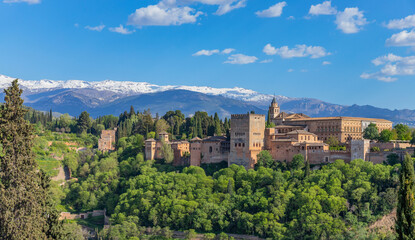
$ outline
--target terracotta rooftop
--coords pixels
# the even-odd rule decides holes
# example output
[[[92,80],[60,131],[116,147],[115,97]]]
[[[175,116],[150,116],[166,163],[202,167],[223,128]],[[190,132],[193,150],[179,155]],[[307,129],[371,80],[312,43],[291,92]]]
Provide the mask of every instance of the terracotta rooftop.
[[[380,121],[385,122],[392,123],[391,121],[383,119],[370,118],[352,117],[345,117],[339,116],[341,117],[325,117],[307,118],[300,118],[292,120],[290,121],[311,121],[328,120],[360,120],[373,121]]]
[[[298,134],[304,134],[317,136],[316,134],[303,130],[296,130],[292,131],[288,133],[287,134],[287,135]]]
[[[148,139],[144,142],[156,142],[156,140],[152,138]]]
[[[191,141],[201,141],[202,139],[198,137],[195,137],[190,140]]]

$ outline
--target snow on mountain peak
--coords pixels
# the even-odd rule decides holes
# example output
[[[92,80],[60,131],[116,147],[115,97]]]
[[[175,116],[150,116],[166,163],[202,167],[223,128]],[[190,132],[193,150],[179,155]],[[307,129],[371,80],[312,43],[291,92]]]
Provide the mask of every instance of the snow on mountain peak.
[[[273,95],[259,93],[255,91],[238,87],[230,88],[216,88],[205,86],[183,86],[167,85],[163,86],[142,82],[120,81],[108,80],[93,82],[78,80],[68,80],[64,81],[60,80],[49,80],[45,79],[39,80],[23,80],[19,79],[19,83],[23,88],[32,92],[42,92],[60,89],[94,89],[100,91],[110,91],[118,94],[129,95],[135,95],[159,92],[171,90],[185,90],[202,93],[210,95],[218,95],[230,98],[251,102],[263,103],[268,102],[272,99]],[[0,88],[7,88],[15,78],[9,77],[4,75],[0,75]],[[289,100],[289,98],[282,96],[276,96],[279,101]]]

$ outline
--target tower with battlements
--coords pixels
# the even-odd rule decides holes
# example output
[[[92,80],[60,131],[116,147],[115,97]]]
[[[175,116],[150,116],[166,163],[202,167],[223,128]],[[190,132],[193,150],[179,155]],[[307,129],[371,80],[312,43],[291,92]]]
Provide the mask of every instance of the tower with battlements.
[[[228,164],[230,165],[234,164],[241,165],[248,169],[253,168],[256,163],[258,154],[264,147],[265,115],[255,114],[235,114],[231,115],[230,152],[228,160]]]

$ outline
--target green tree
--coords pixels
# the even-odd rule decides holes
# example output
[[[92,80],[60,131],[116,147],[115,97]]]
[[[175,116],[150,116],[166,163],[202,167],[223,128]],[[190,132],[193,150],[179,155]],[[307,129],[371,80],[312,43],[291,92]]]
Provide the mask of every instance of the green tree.
[[[407,154],[403,162],[401,171],[400,176],[400,187],[398,195],[397,220],[396,218],[396,231],[398,235],[398,240],[406,240],[415,239],[415,209],[414,186],[415,177],[413,160],[409,154]]]
[[[290,168],[293,170],[297,170],[301,169],[305,166],[305,162],[304,157],[302,154],[295,154],[290,164]]]
[[[411,129],[406,125],[402,124],[398,124],[394,126],[394,130],[396,130],[397,135],[397,139],[400,140],[411,140],[412,136],[411,135]]]
[[[274,166],[275,161],[274,161],[270,152],[266,150],[262,150],[257,156],[257,162],[256,166],[259,167],[263,167],[270,168]]]
[[[217,113],[215,113],[214,118],[214,127],[216,136],[221,136],[222,134],[222,128],[220,120]]]
[[[363,137],[363,138],[373,140],[377,140],[379,137],[379,132],[377,127],[376,124],[372,123],[370,123],[368,127],[364,130]]]
[[[309,160],[306,161],[305,172],[304,173],[305,177],[309,176],[311,172],[310,165],[310,164]]]
[[[81,113],[78,119],[77,125],[78,133],[86,133],[91,126],[91,120],[88,112],[85,111]]]
[[[412,137],[411,142],[410,140],[411,145],[415,145],[415,129],[412,133]]]
[[[268,111],[266,124],[266,128],[271,128],[275,127],[275,125],[272,121],[271,123],[270,115],[270,111]]]
[[[48,183],[49,179],[43,173],[38,171],[37,166],[32,150],[33,128],[24,118],[26,111],[23,107],[23,99],[21,99],[22,90],[18,86],[17,80],[14,80],[11,87],[4,90],[6,95],[4,104],[0,110],[0,142],[3,148],[0,158],[0,239],[45,239],[49,236],[54,235],[52,230],[53,226],[48,225],[55,222],[50,215],[48,191]]]
[[[393,136],[393,134],[391,130],[385,129],[386,130],[382,130],[379,137],[379,141],[384,142],[388,142],[392,140]]]
[[[174,159],[174,150],[172,149],[170,144],[164,142],[162,143],[161,152],[162,156],[166,163],[172,163]]]
[[[156,134],[155,134],[157,138],[159,133],[167,131],[169,127],[168,123],[164,119],[160,119],[156,122],[155,126]]]
[[[330,147],[337,147],[339,145],[339,141],[337,137],[331,135],[328,139],[326,143],[329,144]]]

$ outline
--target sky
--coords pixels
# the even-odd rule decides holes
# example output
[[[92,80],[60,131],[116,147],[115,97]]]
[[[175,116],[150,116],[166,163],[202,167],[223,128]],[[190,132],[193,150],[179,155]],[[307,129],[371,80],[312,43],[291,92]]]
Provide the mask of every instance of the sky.
[[[317,98],[328,102],[347,105],[358,104],[394,109],[415,109],[415,0],[335,0],[331,1],[301,0],[276,1],[272,0],[0,0],[0,74],[30,80],[50,79],[55,80],[67,80],[74,79],[92,81],[110,80],[146,82],[162,85],[188,85],[218,87],[242,87],[263,93],[297,97]]]

